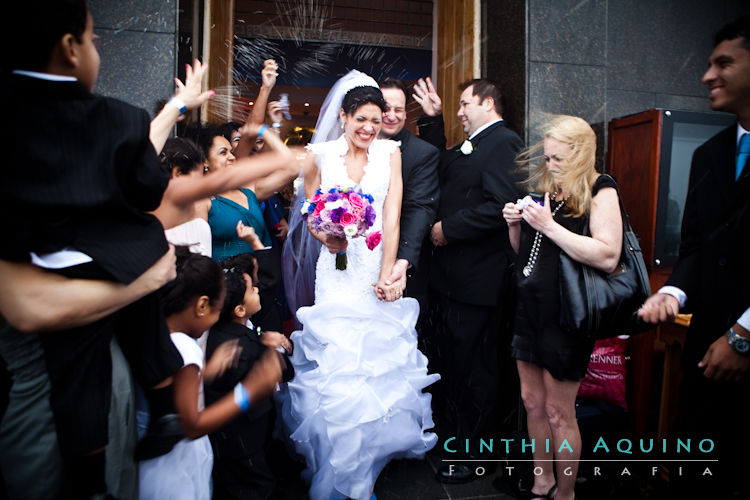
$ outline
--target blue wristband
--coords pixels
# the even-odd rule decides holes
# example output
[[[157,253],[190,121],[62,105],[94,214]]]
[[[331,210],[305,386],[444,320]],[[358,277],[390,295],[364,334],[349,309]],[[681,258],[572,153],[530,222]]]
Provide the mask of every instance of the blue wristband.
[[[180,111],[180,115],[183,115],[187,109],[185,103],[180,99],[176,97],[172,97],[168,102],[168,104],[170,104],[174,106]]]
[[[237,405],[243,413],[248,411],[250,407],[250,394],[241,382],[238,382],[234,389],[234,400]]]
[[[260,127],[257,137],[259,139],[261,139],[265,130],[269,127],[265,124]]]

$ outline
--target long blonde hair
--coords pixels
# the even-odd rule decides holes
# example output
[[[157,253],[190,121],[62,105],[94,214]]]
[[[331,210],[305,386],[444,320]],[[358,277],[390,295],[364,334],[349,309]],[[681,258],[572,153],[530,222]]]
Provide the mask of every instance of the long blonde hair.
[[[595,168],[596,134],[586,121],[579,117],[564,115],[556,115],[543,126],[544,138],[551,138],[569,145],[571,149],[571,153],[560,170],[560,181],[569,195],[566,201],[567,213],[574,217],[581,217],[590,210],[592,186],[599,175]],[[547,169],[543,154],[544,140],[520,152],[516,159],[519,166],[529,166],[529,177],[522,183],[533,191],[554,193],[562,188],[556,184],[552,175]]]

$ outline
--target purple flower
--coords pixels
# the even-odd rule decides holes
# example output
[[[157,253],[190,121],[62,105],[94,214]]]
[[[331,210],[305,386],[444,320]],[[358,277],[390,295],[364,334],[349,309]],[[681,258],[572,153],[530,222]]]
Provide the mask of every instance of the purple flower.
[[[331,212],[331,221],[335,223],[339,223],[342,215],[345,213],[345,209],[342,207],[338,207],[340,208],[333,209]]]
[[[368,226],[372,226],[373,225],[375,221],[376,215],[375,211],[371,205],[368,205],[365,209],[365,213],[364,218],[368,225]]]
[[[334,202],[340,199],[341,199],[341,195],[337,192],[333,192],[335,193],[329,193],[327,196],[326,201],[330,202]]]

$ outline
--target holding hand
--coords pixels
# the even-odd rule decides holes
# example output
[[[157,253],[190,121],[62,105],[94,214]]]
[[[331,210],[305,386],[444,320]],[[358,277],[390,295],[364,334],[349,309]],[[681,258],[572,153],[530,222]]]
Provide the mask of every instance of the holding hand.
[[[274,87],[278,73],[278,65],[274,59],[268,59],[264,61],[264,66],[261,72],[261,86],[270,89]]]
[[[426,79],[419,79],[413,88],[414,92],[413,97],[420,105],[427,116],[436,116],[442,113],[442,102],[431,81],[430,77],[426,77]]]
[[[267,113],[269,118],[272,123],[282,123],[282,117],[283,107],[280,101],[272,101],[268,103]]]
[[[504,205],[503,209],[502,214],[508,226],[521,224],[522,216],[522,210],[518,208],[517,203],[509,202]]]
[[[403,288],[399,281],[389,285],[381,279],[377,283],[373,284],[375,294],[378,299],[383,301],[390,302],[397,300],[403,295]]]
[[[676,317],[679,312],[679,301],[673,295],[662,293],[657,293],[648,298],[638,311],[638,317],[648,323],[656,324],[662,322],[672,321]]]
[[[327,247],[330,253],[338,254],[339,253],[345,252],[348,246],[348,240],[345,238],[336,237],[327,235],[323,235],[322,243]]]
[[[537,203],[529,203],[521,212],[521,218],[525,221],[534,229],[543,234],[555,223],[552,214],[550,204],[550,198],[549,193],[545,193],[544,204],[540,205]],[[505,213],[505,208],[502,212]]]

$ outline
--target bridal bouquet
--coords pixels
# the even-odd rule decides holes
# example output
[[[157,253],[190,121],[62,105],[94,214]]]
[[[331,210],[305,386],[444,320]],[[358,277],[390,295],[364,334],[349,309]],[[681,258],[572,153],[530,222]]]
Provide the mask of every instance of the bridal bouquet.
[[[302,202],[301,210],[303,219],[314,229],[327,235],[342,238],[354,238],[366,235],[366,244],[371,251],[380,243],[381,237],[380,231],[368,232],[376,220],[376,212],[372,206],[373,198],[370,194],[363,193],[350,187],[335,186],[326,191],[318,189],[313,197]],[[346,269],[347,265],[346,251],[336,254],[336,268],[340,270]]]

